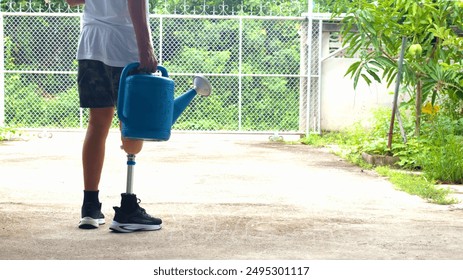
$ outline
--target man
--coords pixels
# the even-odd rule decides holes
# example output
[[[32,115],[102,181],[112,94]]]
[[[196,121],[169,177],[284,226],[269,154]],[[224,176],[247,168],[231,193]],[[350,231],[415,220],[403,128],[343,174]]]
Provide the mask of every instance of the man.
[[[84,184],[84,197],[79,228],[86,229],[94,229],[105,223],[99,199],[99,185],[105,154],[105,145],[109,130],[111,126],[117,100],[119,80],[123,67],[132,62],[136,61],[140,62],[139,70],[146,72],[155,72],[157,67],[157,60],[154,54],[148,22],[148,0],[66,0],[70,6],[85,4],[83,15],[82,29],[77,54],[78,66],[78,82],[80,106],[84,108],[89,108],[90,113],[88,126],[83,146],[82,157]],[[162,225],[162,220],[151,216],[141,207],[135,194],[121,193],[121,207],[113,207],[116,213],[110,229],[119,232],[130,232],[140,230],[159,230]],[[126,153],[135,155],[141,151],[144,141],[126,139],[122,138],[122,147]]]

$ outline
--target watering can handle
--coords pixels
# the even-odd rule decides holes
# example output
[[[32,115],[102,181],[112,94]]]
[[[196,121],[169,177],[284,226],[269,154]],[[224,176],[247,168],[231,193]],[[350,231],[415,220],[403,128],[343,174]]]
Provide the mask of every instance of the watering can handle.
[[[124,68],[121,74],[119,85],[117,108],[117,112],[119,120],[125,123],[126,119],[126,118],[123,114],[123,108],[125,97],[125,86],[127,77],[131,71],[138,68],[140,64],[139,62],[133,62],[124,67]],[[158,65],[157,68],[162,74],[163,77],[168,77],[168,73],[166,68],[163,67]]]
[[[166,68],[162,66],[158,65],[157,67],[157,71],[158,69],[162,74],[163,77],[168,77],[168,72]]]

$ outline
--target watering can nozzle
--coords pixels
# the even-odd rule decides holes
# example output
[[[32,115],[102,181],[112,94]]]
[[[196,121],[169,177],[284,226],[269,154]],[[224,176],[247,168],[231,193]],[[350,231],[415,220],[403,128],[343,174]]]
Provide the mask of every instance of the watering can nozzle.
[[[200,95],[206,97],[210,95],[212,91],[212,87],[209,81],[204,76],[200,75],[196,75],[194,78],[193,83],[193,87],[196,92]]]
[[[174,101],[174,107],[173,111],[172,126],[181,114],[186,108],[197,94],[202,95],[200,96],[206,97],[210,95],[212,90],[212,87],[208,80],[204,76],[196,75],[193,80],[193,88],[188,91],[180,96],[176,97]]]

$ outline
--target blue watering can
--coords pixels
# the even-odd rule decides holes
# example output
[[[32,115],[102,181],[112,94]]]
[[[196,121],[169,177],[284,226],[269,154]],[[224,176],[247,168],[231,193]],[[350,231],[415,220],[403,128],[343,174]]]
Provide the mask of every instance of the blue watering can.
[[[165,141],[169,139],[171,134],[171,127],[197,94],[204,96],[209,96],[211,92],[212,88],[209,82],[205,77],[198,75],[195,76],[193,82],[193,88],[180,96],[174,99],[174,81],[168,77],[168,73],[165,67],[159,66],[157,70],[161,72],[162,76],[146,73],[129,75],[130,71],[137,69],[139,65],[138,61],[128,65],[123,69],[120,80],[117,112],[121,125],[121,132],[123,137],[133,139],[157,141]]]

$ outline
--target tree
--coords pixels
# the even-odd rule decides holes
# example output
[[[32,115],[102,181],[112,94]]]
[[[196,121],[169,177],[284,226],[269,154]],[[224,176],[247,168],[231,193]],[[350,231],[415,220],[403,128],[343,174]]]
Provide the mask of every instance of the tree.
[[[407,38],[407,51],[405,59],[402,84],[411,90],[411,97],[415,104],[415,135],[419,137],[420,131],[422,104],[427,101],[435,102],[440,95],[456,96],[463,99],[463,68],[460,62],[463,49],[463,41],[456,26],[461,26],[463,15],[462,2],[458,1],[436,0],[380,0],[376,1],[360,0],[342,0],[335,3],[333,17],[342,16],[342,30],[343,42],[351,55],[359,55],[359,60],[350,66],[346,74],[352,77],[356,88],[360,77],[369,84],[374,80],[380,83],[384,81],[389,85],[394,81],[398,70],[398,59],[402,38]]]

